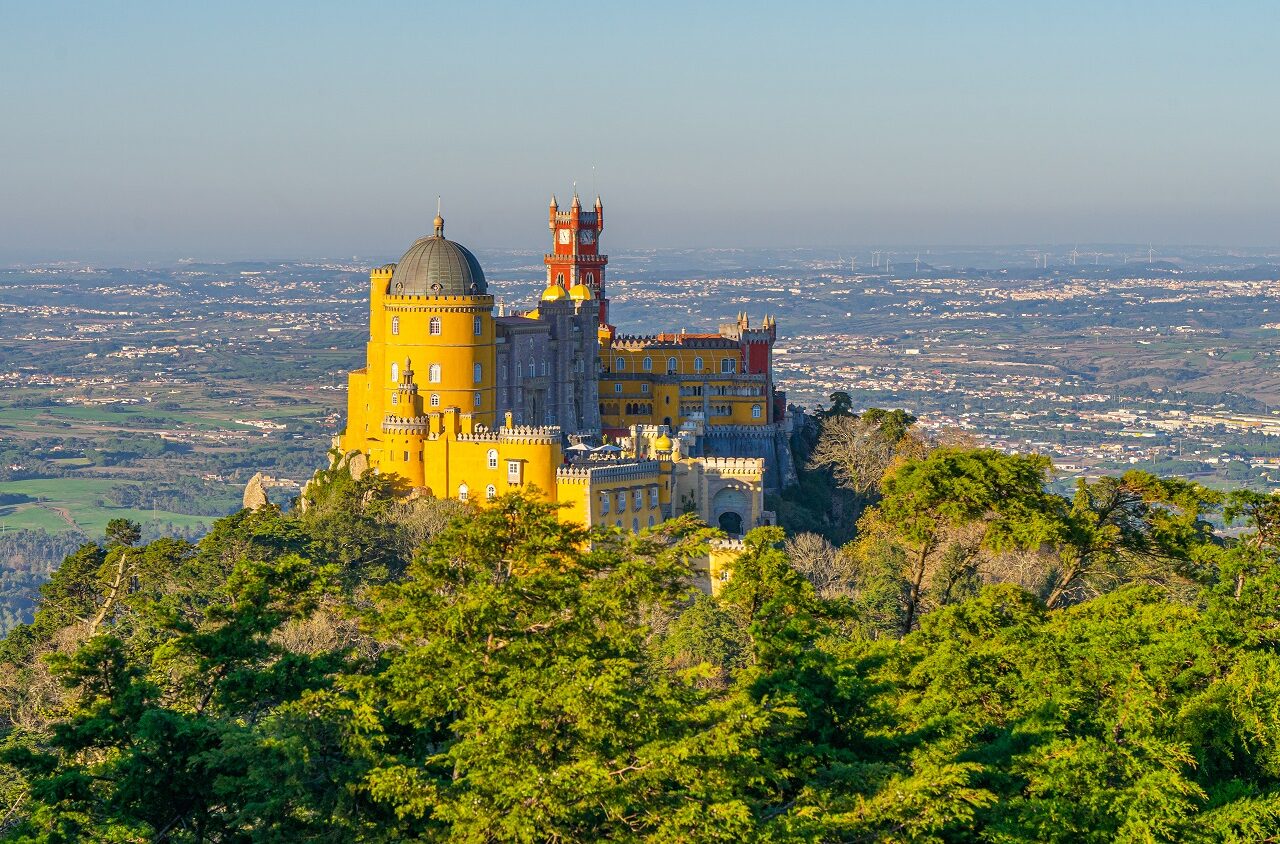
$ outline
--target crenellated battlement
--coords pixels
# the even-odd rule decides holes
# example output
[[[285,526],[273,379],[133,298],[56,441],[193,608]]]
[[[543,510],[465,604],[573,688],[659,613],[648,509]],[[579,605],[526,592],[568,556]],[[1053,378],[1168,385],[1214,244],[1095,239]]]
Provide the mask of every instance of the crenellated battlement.
[[[412,417],[399,417],[389,412],[384,418],[381,428],[383,433],[425,435],[429,433],[431,416],[423,415]]]
[[[678,349],[683,348],[706,349],[731,349],[739,347],[737,342],[723,337],[710,336],[656,334],[654,335],[615,335],[612,342],[612,348],[634,351],[641,351],[651,349]]]
[[[600,466],[594,466],[587,464],[577,464],[559,467],[556,473],[557,480],[572,483],[576,482],[593,483],[598,481],[641,480],[654,480],[660,473],[660,463],[655,460],[639,460]]]
[[[558,426],[517,426],[493,429],[477,429],[473,434],[459,433],[456,438],[459,442],[489,443],[498,444],[535,444],[552,445],[561,442],[562,432]]]
[[[765,462],[763,458],[737,457],[702,457],[698,458],[692,458],[692,462],[702,465],[705,470],[710,470],[722,473],[737,474],[763,474]]]

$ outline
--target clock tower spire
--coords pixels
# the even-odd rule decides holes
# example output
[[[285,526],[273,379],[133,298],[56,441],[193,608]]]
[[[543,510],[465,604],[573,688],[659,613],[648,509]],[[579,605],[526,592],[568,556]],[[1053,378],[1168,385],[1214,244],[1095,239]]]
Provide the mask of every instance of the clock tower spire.
[[[547,286],[556,285],[567,290],[578,284],[584,285],[592,292],[592,298],[598,302],[600,325],[608,325],[608,300],[605,295],[605,270],[609,258],[599,252],[599,236],[603,229],[603,208],[601,199],[597,195],[593,211],[584,211],[576,190],[576,184],[570,211],[560,211],[553,196],[549,210],[549,227],[552,233],[553,249],[543,258],[547,268]]]

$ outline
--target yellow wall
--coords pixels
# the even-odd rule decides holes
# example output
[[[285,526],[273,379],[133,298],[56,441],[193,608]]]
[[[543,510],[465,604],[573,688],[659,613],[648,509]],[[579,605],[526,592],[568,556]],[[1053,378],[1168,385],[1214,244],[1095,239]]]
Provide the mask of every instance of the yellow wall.
[[[642,377],[616,378],[607,374],[600,377],[599,400],[603,407],[602,424],[607,427],[627,427],[633,424],[662,424],[668,416],[673,426],[678,426],[695,413],[703,413],[705,395],[711,411],[705,421],[711,425],[764,425],[769,423],[768,400],[764,394],[766,387],[764,380],[733,380],[726,378],[696,379],[692,376],[683,376],[679,383]],[[641,404],[653,412],[626,414],[627,405]],[[746,396],[732,395],[735,391],[752,391],[760,394]],[[759,416],[753,415],[753,407],[760,407]]]

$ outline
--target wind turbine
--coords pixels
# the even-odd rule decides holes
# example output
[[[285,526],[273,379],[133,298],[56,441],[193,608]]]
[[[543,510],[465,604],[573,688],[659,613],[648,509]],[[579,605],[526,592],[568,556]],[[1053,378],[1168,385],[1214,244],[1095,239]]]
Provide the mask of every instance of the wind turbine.
[[[1152,263],[1154,259],[1154,253],[1153,248],[1151,244],[1149,244],[1148,253],[1148,263]]]
[[[1074,245],[1070,255],[1071,264],[1074,266],[1077,264],[1078,252],[1078,248]]]
[[[915,260],[915,274],[919,275],[920,263],[920,255],[918,251]]]

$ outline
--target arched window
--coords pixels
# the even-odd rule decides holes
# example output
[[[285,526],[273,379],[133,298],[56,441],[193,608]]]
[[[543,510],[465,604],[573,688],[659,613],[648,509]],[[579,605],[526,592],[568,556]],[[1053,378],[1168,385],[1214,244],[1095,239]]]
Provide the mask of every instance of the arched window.
[[[704,367],[704,363],[703,358],[697,356],[694,360],[694,368],[695,372],[702,372]]]
[[[648,526],[651,530],[655,525],[655,517],[651,515],[648,519]]]
[[[442,377],[441,368],[439,364],[431,364],[429,367],[429,383],[441,383]]]
[[[393,393],[391,397],[391,405],[398,405],[398,393]]]
[[[669,357],[667,363],[667,368],[668,374],[676,374],[678,371],[678,360],[674,357]]]
[[[565,286],[564,285],[564,277],[563,273],[558,273],[556,277],[556,284],[561,287]]]
[[[473,366],[473,381],[476,383],[481,383],[483,379],[483,369],[481,363],[475,363]]]
[[[594,273],[586,273],[585,279],[586,285],[593,285],[595,281]]]
[[[399,372],[398,363],[393,362],[391,365],[390,375],[392,383],[398,383],[399,379]]]
[[[621,357],[617,357],[615,361],[615,371],[620,372],[625,371],[626,365],[625,358]]]
[[[737,366],[736,368],[737,361],[733,358],[724,358],[721,362],[721,372],[724,374],[732,374],[736,372]]]
[[[639,518],[633,518],[632,527],[633,532],[638,533],[640,528],[639,522]]]
[[[483,401],[482,394],[479,390],[473,393],[473,403],[474,407],[478,408],[482,406]]]
[[[487,453],[487,462],[488,468],[496,470],[499,465],[499,460],[498,451],[495,449],[490,449]]]
[[[441,334],[441,321],[439,317],[431,317],[429,321],[429,334],[433,336],[437,336]]]
[[[497,494],[496,486],[491,484],[486,487],[486,500],[492,501],[496,498]]]
[[[647,372],[652,371],[652,357],[647,356],[642,359],[642,369]]]
[[[458,500],[464,502],[468,500],[469,490],[467,483],[461,483],[458,488]]]
[[[473,319],[473,334],[480,337],[483,333],[483,322],[481,316],[475,316]]]
[[[440,396],[437,394],[431,394],[429,402],[431,407],[440,407]]]
[[[752,418],[757,419],[761,418],[762,414],[762,406],[757,404],[752,406]]]
[[[392,320],[391,325],[391,331],[392,335],[398,335],[399,333],[400,321],[398,316],[394,316]]]

